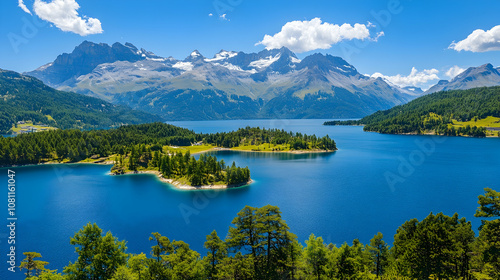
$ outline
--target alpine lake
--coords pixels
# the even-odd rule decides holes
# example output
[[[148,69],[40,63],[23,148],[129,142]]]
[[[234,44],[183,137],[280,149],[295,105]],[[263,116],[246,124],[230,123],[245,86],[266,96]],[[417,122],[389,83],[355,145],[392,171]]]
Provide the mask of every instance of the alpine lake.
[[[500,184],[500,138],[480,138],[404,135],[387,135],[363,131],[361,126],[322,126],[325,120],[310,119],[306,120],[250,120],[169,122],[174,125],[206,133],[230,131],[247,126],[256,126],[323,136],[327,134],[336,141],[339,150],[332,153],[307,153],[301,154],[222,151],[210,152],[229,164],[235,161],[237,166],[249,166],[254,183],[244,187],[222,190],[181,190],[162,182],[153,174],[140,174],[116,176],[109,176],[110,165],[84,164],[60,164],[9,168],[16,172],[16,266],[24,257],[21,252],[39,252],[49,264],[47,268],[62,271],[63,267],[78,258],[69,239],[88,222],[95,223],[105,232],[109,231],[120,240],[127,240],[128,253],[150,253],[153,243],[148,239],[152,232],[158,232],[172,239],[185,241],[203,256],[206,252],[203,246],[206,236],[215,229],[221,237],[225,237],[234,217],[246,205],[260,207],[269,204],[279,206],[289,227],[303,244],[311,233],[339,246],[356,238],[366,244],[378,232],[382,232],[386,241],[391,243],[398,227],[411,218],[424,219],[430,212],[451,215],[457,213],[471,222],[475,231],[480,225],[480,218],[474,218],[478,197],[485,187],[498,188]],[[15,274],[2,269],[0,279],[24,279],[24,274],[17,269]],[[4,266],[10,245],[4,242],[0,244]],[[7,197],[8,169],[3,167],[4,197]],[[7,240],[8,231],[3,227],[1,240]],[[4,210],[5,224],[8,217]]]

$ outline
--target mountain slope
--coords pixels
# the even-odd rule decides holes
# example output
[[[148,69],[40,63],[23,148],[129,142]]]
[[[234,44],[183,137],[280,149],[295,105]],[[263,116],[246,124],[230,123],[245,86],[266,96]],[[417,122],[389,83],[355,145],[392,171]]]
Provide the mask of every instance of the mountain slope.
[[[222,50],[212,58],[205,58],[197,49],[182,61],[171,57],[163,58],[129,44],[116,43],[111,46],[84,42],[71,53],[60,55],[53,63],[26,74],[39,78],[60,89],[98,97],[113,103],[120,104],[157,113],[170,120],[261,118],[285,117],[290,118],[359,117],[400,104],[405,103],[419,95],[417,92],[401,89],[391,85],[380,79],[371,78],[361,74],[351,65],[341,58],[317,53],[300,60],[287,48],[264,50],[257,53],[247,53]]]
[[[0,132],[5,133],[18,121],[23,121],[30,120],[36,122],[42,122],[46,124],[60,128],[101,128],[124,124],[135,124],[162,120],[159,117],[145,112],[131,110],[130,108],[119,105],[114,105],[96,98],[84,96],[75,93],[58,91],[43,84],[40,80],[14,72],[0,69]]]
[[[485,87],[496,86],[500,85],[500,74],[499,70],[494,68],[490,63],[477,67],[471,67],[466,70],[454,78],[450,81],[442,80],[432,87],[425,92],[430,93],[440,91],[463,89],[469,89],[479,87]]]
[[[500,86],[494,87],[486,87],[462,90],[441,91],[418,98],[406,104],[398,106],[388,110],[377,112],[358,121],[353,121],[341,122],[335,121],[324,123],[328,125],[357,124],[365,124],[364,130],[395,134],[418,133],[431,133],[449,135],[470,135],[474,136],[497,135],[497,131],[500,130]]]

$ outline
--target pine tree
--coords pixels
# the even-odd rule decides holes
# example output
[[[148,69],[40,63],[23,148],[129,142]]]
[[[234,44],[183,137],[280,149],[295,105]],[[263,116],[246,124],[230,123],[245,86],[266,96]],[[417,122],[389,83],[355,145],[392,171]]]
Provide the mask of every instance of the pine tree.
[[[227,251],[226,244],[218,236],[215,230],[209,235],[207,235],[206,240],[208,240],[204,243],[204,247],[208,250],[207,254],[205,258],[209,265],[208,272],[209,270],[209,275],[208,279],[214,279],[218,272],[218,267],[222,261],[227,255]]]
[[[116,237],[112,236],[110,232],[102,236],[102,230],[95,224],[88,223],[85,227],[80,230],[71,238],[70,243],[76,246],[74,251],[79,255],[78,259],[75,263],[71,263],[63,270],[67,275],[68,279],[110,279],[114,274],[117,268],[126,263],[126,258],[125,249],[126,251],[125,241],[118,241]]]
[[[379,232],[370,240],[369,251],[371,255],[373,263],[374,264],[377,278],[382,275],[384,270],[387,265],[388,253],[388,246],[383,239],[383,234]]]
[[[26,279],[30,278],[32,276],[38,276],[41,272],[46,271],[45,266],[49,263],[45,261],[35,260],[35,258],[40,258],[42,257],[40,253],[34,252],[24,252],[23,255],[27,256],[21,262],[20,267],[19,265],[20,270],[26,269],[27,270],[25,274],[26,275]]]

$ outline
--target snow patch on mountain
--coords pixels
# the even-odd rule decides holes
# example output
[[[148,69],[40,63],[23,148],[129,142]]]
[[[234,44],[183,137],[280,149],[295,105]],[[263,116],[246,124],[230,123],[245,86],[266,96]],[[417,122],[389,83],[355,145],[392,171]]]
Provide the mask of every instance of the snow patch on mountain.
[[[218,53],[213,57],[215,58],[207,59],[203,59],[207,62],[211,62],[218,61],[226,59],[231,58],[237,55],[237,52],[231,51],[226,51],[222,50],[222,51]]]
[[[212,65],[220,66],[224,67],[230,70],[237,71],[245,72],[248,73],[253,74],[257,73],[257,70],[253,69],[249,70],[244,70],[240,67],[236,65],[230,64],[232,63],[225,62],[224,64],[216,63],[215,63]]]
[[[176,68],[186,71],[191,71],[193,68],[193,64],[190,62],[177,62],[171,67]]]
[[[146,57],[146,59],[152,61],[163,62],[167,60],[166,58],[156,58]]]
[[[49,67],[53,65],[52,61],[51,63],[48,63],[44,65],[39,67],[38,69],[37,67],[37,70],[42,71]]]
[[[275,56],[269,56],[265,58],[254,61],[253,61],[248,65],[251,67],[255,67],[260,69],[265,68],[269,66],[280,58],[281,54],[279,54]]]

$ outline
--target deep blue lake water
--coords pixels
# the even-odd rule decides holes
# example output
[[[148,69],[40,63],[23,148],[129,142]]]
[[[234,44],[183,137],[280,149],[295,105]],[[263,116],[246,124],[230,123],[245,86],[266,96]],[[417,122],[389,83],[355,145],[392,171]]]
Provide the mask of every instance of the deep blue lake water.
[[[158,232],[172,239],[183,240],[203,255],[205,236],[215,229],[221,237],[226,235],[232,220],[245,205],[259,206],[270,204],[279,206],[289,226],[302,243],[312,233],[323,237],[326,242],[340,245],[358,238],[365,244],[378,232],[383,232],[385,240],[391,243],[398,227],[411,218],[423,219],[431,212],[451,215],[456,212],[470,220],[475,230],[481,223],[473,215],[477,206],[477,198],[486,186],[499,189],[500,138],[483,139],[451,137],[387,135],[363,132],[361,127],[322,126],[323,120],[241,120],[231,121],[177,122],[173,124],[202,132],[230,131],[247,125],[282,129],[321,136],[328,134],[337,142],[338,151],[330,154],[310,154],[305,155],[235,152],[216,152],[217,157],[229,162],[235,161],[240,166],[249,166],[254,183],[247,187],[215,191],[181,191],[157,180],[155,176],[146,174],[119,176],[108,176],[110,166],[84,164],[35,166],[12,168],[16,171],[17,191],[17,216],[16,241],[18,266],[24,251],[38,251],[49,263],[48,269],[61,269],[71,261],[75,261],[77,256],[69,242],[71,236],[88,222],[95,222],[105,231],[110,231],[120,239],[128,240],[128,251],[132,253],[149,252],[152,245],[148,238],[152,232]],[[2,263],[0,279],[24,279],[21,273],[8,273],[6,264],[7,244],[7,233],[5,224],[0,234]],[[4,214],[7,209],[7,169],[0,169],[4,183]]]

